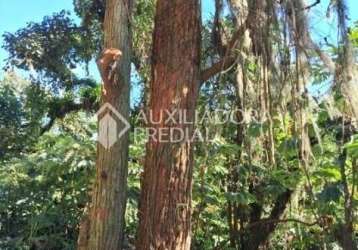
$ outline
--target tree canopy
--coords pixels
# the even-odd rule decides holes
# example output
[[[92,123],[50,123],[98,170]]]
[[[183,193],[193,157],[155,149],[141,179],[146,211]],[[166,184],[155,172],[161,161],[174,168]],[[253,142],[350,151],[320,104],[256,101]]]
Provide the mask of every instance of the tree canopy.
[[[345,0],[307,2],[302,0],[211,0],[216,12],[202,20],[200,13],[200,1],[192,0],[150,0],[124,1],[119,10],[128,3],[127,17],[112,11],[120,17],[120,23],[109,21],[108,4],[117,1],[87,0],[74,0],[74,9],[81,22],[77,24],[66,10],[45,17],[38,23],[32,22],[15,32],[3,34],[3,47],[9,54],[0,84],[0,249],[76,249],[81,225],[86,215],[103,192],[99,187],[114,175],[118,176],[114,188],[121,180],[128,191],[113,188],[114,192],[126,192],[121,204],[125,211],[122,249],[142,249],[154,234],[159,246],[168,247],[167,241],[186,230],[191,240],[190,249],[358,249],[358,206],[358,92],[357,79],[358,21],[349,19],[349,8]],[[98,162],[108,154],[97,142],[99,124],[95,114],[104,103],[113,101],[121,114],[127,114],[131,127],[121,146],[126,156],[112,161],[113,166],[124,159],[125,181],[118,177],[122,172],[110,172]],[[171,143],[153,143],[144,128],[148,127],[142,116],[161,109],[170,109],[174,106],[187,110],[197,120],[188,130],[202,132],[200,139],[191,144]],[[123,50],[112,86],[106,87],[105,78],[97,79],[89,74],[95,62],[102,58],[106,43]],[[332,20],[331,35],[321,38],[313,32],[322,28],[311,22],[319,12],[325,20]],[[173,230],[159,224],[151,235],[144,229],[151,223],[168,217]],[[118,47],[112,33],[117,32],[110,27],[122,27]],[[141,92],[129,104],[129,90]],[[128,88],[115,88],[128,80]],[[108,216],[97,211],[99,218]],[[130,69],[130,79],[124,78]],[[180,203],[182,197],[189,205]],[[159,218],[150,218],[155,213]]]

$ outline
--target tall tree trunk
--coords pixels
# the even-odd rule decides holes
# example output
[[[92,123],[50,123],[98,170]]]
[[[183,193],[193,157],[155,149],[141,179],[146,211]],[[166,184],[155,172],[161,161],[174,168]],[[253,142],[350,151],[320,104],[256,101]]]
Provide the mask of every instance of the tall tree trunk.
[[[338,59],[341,67],[336,67],[336,80],[340,85],[342,93],[346,99],[347,104],[349,104],[351,111],[351,117],[358,119],[358,99],[356,96],[357,90],[358,92],[357,81],[358,73],[355,64],[355,60],[353,48],[349,36],[349,29],[347,23],[348,16],[347,11],[347,5],[346,0],[336,0],[336,8],[338,20],[339,42],[341,47]],[[354,229],[353,222],[354,224],[353,203],[353,188],[351,192],[349,191],[346,169],[347,154],[346,149],[344,149],[340,156],[339,162],[342,179],[342,183],[344,195],[344,224],[338,224],[338,235],[337,239],[344,250],[355,250],[358,248],[354,238]],[[342,140],[345,144],[345,131],[343,128],[343,136]],[[352,174],[354,177],[354,166],[352,169]],[[341,145],[342,149],[345,146]]]
[[[92,197],[92,201],[87,218],[82,221],[80,229],[80,234],[78,242],[78,249],[89,250],[95,249],[100,250],[122,249],[124,225],[124,218],[126,203],[126,184],[128,160],[128,133],[124,133],[113,146],[107,149],[98,143],[97,147],[96,176],[95,184]],[[108,103],[114,107],[124,118],[128,120],[129,114],[129,96],[131,44],[130,24],[131,6],[131,0],[107,0],[106,5],[106,11],[104,23],[104,50],[109,49],[109,53],[121,51],[122,55],[116,66],[111,74],[114,77],[109,80],[109,75],[106,74],[110,62],[106,62],[105,65],[99,65],[102,77],[104,82],[102,94],[102,105]],[[122,123],[116,120],[118,129],[123,127]],[[102,56],[102,62],[106,60],[105,56],[112,56],[105,53]],[[111,112],[111,116],[115,119],[115,115]]]
[[[357,245],[354,238],[354,227],[353,223],[354,219],[353,208],[353,199],[351,194],[349,190],[346,171],[347,154],[347,150],[343,149],[339,157],[338,161],[342,178],[342,183],[344,195],[344,223],[339,223],[335,230],[335,235],[339,243],[344,250],[357,250]],[[354,171],[354,167],[351,169]],[[354,162],[351,164],[355,164]]]
[[[194,126],[177,120],[178,124],[165,124],[165,111],[186,111],[186,120],[194,121],[195,109],[199,89],[200,53],[200,0],[158,0],[156,10],[152,65],[152,80],[150,88],[150,110],[153,121],[162,120],[158,125],[149,122],[149,126],[158,133],[160,129],[174,127],[185,129],[191,134]],[[190,249],[191,235],[191,202],[193,159],[193,143],[189,140],[183,140],[178,143],[160,141],[158,137],[151,137],[148,142],[143,177],[142,181],[139,216],[140,220],[138,232],[137,249],[147,250],[152,249]],[[163,113],[163,119],[159,118]]]

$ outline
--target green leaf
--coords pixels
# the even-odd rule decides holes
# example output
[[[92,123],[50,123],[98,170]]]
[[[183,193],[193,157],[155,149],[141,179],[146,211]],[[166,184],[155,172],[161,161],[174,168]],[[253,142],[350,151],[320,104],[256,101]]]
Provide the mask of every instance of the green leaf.
[[[337,181],[341,180],[341,174],[339,170],[337,168],[333,167],[329,167],[327,168],[321,169],[314,172],[313,174],[318,177],[321,177],[331,179],[335,181]]]

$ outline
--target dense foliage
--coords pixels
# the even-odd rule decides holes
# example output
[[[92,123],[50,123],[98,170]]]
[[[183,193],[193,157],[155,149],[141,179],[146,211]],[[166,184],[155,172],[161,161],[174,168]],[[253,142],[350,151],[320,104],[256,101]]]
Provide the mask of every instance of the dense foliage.
[[[332,80],[323,65],[312,55],[310,70],[313,81],[312,92],[300,98],[308,112],[307,130],[311,146],[310,164],[301,164],[300,139],[295,127],[297,120],[292,99],[281,96],[272,101],[277,108],[272,111],[271,119],[260,123],[249,119],[240,125],[229,123],[219,125],[211,119],[196,125],[203,130],[208,128],[216,133],[211,141],[197,143],[194,174],[192,227],[193,249],[244,249],[267,236],[269,240],[265,244],[268,249],[340,249],[342,234],[346,233],[347,209],[352,209],[354,238],[358,242],[358,221],[357,217],[358,193],[358,130],[340,89],[333,86],[327,94],[321,95],[314,90]],[[55,14],[39,23],[31,23],[13,34],[5,33],[5,48],[9,53],[8,70],[0,85],[0,249],[75,249],[80,220],[90,196],[95,167],[96,141],[96,121],[92,118],[98,106],[100,88],[96,81],[85,74],[76,74],[74,69],[93,63],[101,49],[101,23],[103,19],[103,1],[75,0],[75,13],[84,21],[79,25],[74,23],[65,12]],[[133,21],[133,39],[134,55],[132,59],[140,87],[146,90],[150,75],[149,65],[154,8],[154,0],[138,0]],[[134,244],[137,225],[138,202],[145,147],[145,136],[131,133],[126,221],[126,246],[130,249]],[[202,114],[208,110],[223,110],[229,113],[235,111],[240,101],[236,89],[237,70],[229,69],[226,73],[210,79],[203,85],[197,109]],[[203,64],[213,61],[220,54],[211,35],[215,22],[208,21],[203,28]],[[249,82],[259,82],[258,73],[262,64],[243,49],[242,58]],[[142,125],[136,118],[147,102],[145,92],[131,111],[131,125],[136,128]],[[232,17],[229,13],[221,22],[224,32],[233,32]],[[352,27],[350,38],[354,46],[358,48],[358,28]],[[329,51],[333,58],[337,58],[340,48],[332,46]],[[253,107],[258,103],[248,97],[247,105]],[[283,55],[290,48],[273,48]],[[20,71],[30,74],[25,80],[18,76]],[[270,161],[270,149],[274,153],[275,162]],[[277,32],[282,27],[278,25],[272,28],[272,32]],[[286,82],[292,83],[294,76],[290,75]],[[270,148],[269,132],[273,140]]]

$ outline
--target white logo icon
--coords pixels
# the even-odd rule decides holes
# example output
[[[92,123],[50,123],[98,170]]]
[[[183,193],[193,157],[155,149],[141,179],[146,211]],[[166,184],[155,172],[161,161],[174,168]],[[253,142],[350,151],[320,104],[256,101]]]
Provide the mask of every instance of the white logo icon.
[[[130,125],[128,121],[109,103],[105,103],[96,114],[97,117],[106,112],[107,112],[99,121],[99,128],[98,141],[105,149],[109,149],[116,143],[118,139],[122,136],[130,129]],[[118,134],[118,129],[117,122],[114,118],[118,119],[124,126],[120,130]],[[116,117],[112,117],[113,114]],[[110,112],[106,111],[109,110]]]

